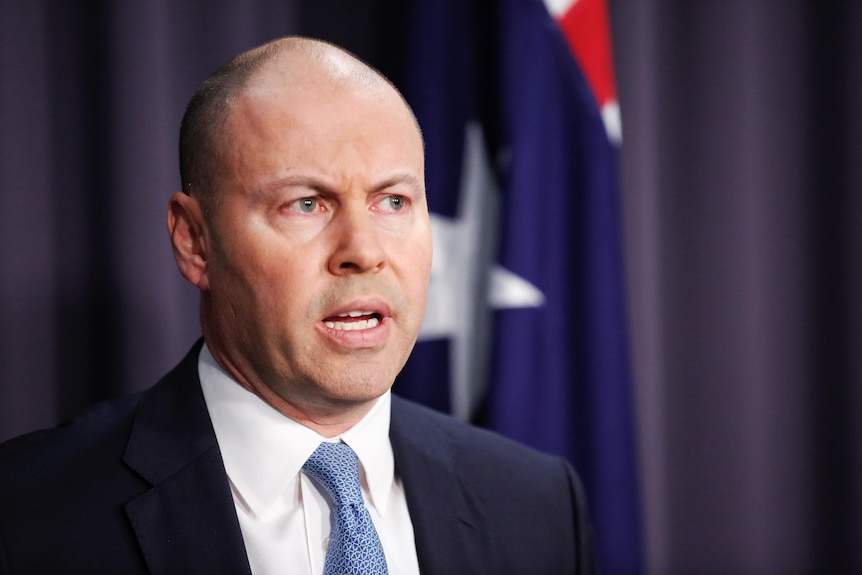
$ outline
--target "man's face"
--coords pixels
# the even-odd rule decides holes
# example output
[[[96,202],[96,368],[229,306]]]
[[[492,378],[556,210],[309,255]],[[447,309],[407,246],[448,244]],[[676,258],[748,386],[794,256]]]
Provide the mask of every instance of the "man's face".
[[[283,86],[273,81],[250,88],[233,103],[218,194],[208,224],[208,257],[203,319],[209,343],[216,355],[243,384],[261,391],[261,384],[294,406],[326,409],[368,401],[387,391],[405,362],[418,335],[424,313],[431,262],[431,234],[424,187],[424,165],[422,140],[405,106],[393,91],[357,91],[341,86]]]

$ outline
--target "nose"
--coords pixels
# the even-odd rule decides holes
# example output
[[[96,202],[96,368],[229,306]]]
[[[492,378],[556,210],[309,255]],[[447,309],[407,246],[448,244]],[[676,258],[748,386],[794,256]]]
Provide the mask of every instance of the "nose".
[[[328,267],[331,274],[338,275],[345,275],[365,273],[376,273],[385,267],[385,255],[383,247],[380,242],[379,231],[372,220],[372,215],[364,205],[342,205],[331,224],[334,237],[334,248],[330,257]]]

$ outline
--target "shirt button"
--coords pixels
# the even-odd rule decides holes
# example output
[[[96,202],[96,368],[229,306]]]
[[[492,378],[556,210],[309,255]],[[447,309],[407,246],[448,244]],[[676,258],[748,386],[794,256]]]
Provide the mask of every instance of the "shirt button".
[[[330,537],[328,536],[323,540],[322,545],[323,551],[326,552],[328,551],[328,547],[330,542]]]

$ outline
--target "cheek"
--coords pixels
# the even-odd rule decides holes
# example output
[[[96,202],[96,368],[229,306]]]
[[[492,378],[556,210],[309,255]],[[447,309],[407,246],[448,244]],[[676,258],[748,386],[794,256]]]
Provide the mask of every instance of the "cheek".
[[[306,252],[298,253],[295,249],[289,253],[283,252],[273,253],[267,261],[261,262],[260,279],[256,288],[261,301],[259,313],[271,316],[271,320],[292,325],[299,325],[316,318],[321,312],[322,301],[327,292],[327,285],[322,281],[325,276],[320,273],[320,256]]]
[[[245,310],[258,310],[257,313],[264,313],[266,309],[278,304],[283,298],[285,287],[291,276],[291,266],[278,259],[278,252],[268,247],[265,242],[256,242],[252,244],[240,242],[235,242],[230,248],[216,255],[211,263],[211,288],[215,295],[220,294],[226,299],[232,300],[232,305]]]
[[[415,300],[425,301],[427,294],[428,285],[430,278],[432,254],[429,237],[427,244],[420,242],[416,243],[414,249],[405,251],[402,260],[402,268],[404,272],[403,280],[405,284],[409,285],[408,296]]]
[[[429,224],[421,233],[417,242],[417,247],[414,254],[417,270],[417,275],[426,286],[429,283],[432,264],[433,252],[433,243]]]

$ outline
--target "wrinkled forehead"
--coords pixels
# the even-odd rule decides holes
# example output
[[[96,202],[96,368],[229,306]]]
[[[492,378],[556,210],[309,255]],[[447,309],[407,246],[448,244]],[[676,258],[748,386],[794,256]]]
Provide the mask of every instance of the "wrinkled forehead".
[[[424,144],[419,126],[409,106],[395,87],[374,69],[333,47],[312,44],[301,50],[284,51],[273,55],[257,68],[230,100],[217,153],[222,161],[218,169],[222,176],[227,176],[243,166],[253,165],[262,168],[267,160],[281,152],[310,148],[310,142],[330,142],[350,138],[359,133],[368,135],[386,130],[388,143],[375,144],[375,156],[382,154],[397,141],[408,154],[424,180]]]
[[[270,77],[249,85],[233,100],[228,120],[230,136],[237,136],[235,131],[241,126],[256,125],[264,131],[277,130],[302,126],[311,130],[344,130],[366,118],[386,118],[385,125],[392,129],[414,132],[421,146],[421,135],[410,110],[403,102],[399,94],[387,86],[359,86],[325,77],[290,78]]]
[[[406,128],[414,131],[420,144],[424,148],[420,129],[411,109],[396,88],[386,79],[373,69],[347,55],[330,50],[310,56],[288,53],[274,58],[265,64],[247,83],[234,99],[229,115],[235,117],[262,116],[265,123],[267,115],[272,119],[288,115],[299,116],[313,112],[319,114],[336,113],[336,106],[348,106],[352,115],[377,114],[382,109],[389,118],[403,121]]]
[[[396,168],[411,171],[417,180],[424,181],[424,146],[413,115],[396,90],[385,83],[367,84],[345,81],[345,77],[328,74],[283,74],[279,68],[273,73],[256,78],[234,101],[229,115],[220,171],[226,182],[242,177],[246,185],[255,180],[272,178],[288,169],[326,174],[330,177],[345,176],[340,170],[349,170],[350,177],[379,176]]]

